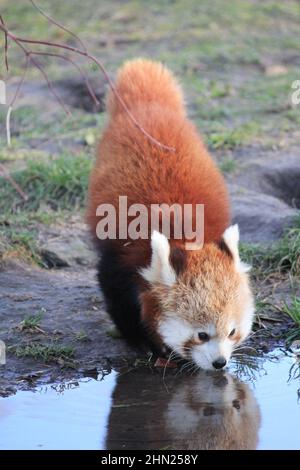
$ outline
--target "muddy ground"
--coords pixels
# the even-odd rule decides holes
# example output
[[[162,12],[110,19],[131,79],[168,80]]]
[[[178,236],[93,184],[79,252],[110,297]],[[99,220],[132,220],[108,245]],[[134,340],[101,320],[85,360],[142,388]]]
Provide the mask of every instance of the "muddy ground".
[[[264,247],[264,256],[254,260],[253,282],[257,296],[257,316],[254,332],[247,344],[262,354],[279,344],[287,348],[289,335],[297,326],[284,311],[284,304],[290,304],[294,296],[300,295],[298,241],[288,265],[281,262],[287,252],[279,253],[271,268],[268,263],[277,243],[284,239],[287,230],[295,226],[300,206],[300,166],[299,137],[300,110],[292,106],[290,99],[291,83],[300,76],[299,41],[295,40],[300,24],[299,4],[295,1],[279,2],[231,2],[225,6],[219,2],[168,2],[164,7],[160,1],[147,6],[144,2],[88,2],[82,19],[78,13],[75,0],[62,7],[59,2],[44,2],[44,7],[83,36],[91,51],[100,56],[112,76],[123,60],[140,55],[162,60],[173,69],[180,79],[186,94],[189,115],[197,125],[228,182],[232,200],[233,221],[239,223],[245,256],[259,244]],[[0,395],[11,394],[19,388],[29,388],[38,382],[51,382],[82,374],[94,374],[96,369],[137,365],[146,360],[130,350],[116,334],[105,310],[95,275],[95,258],[83,220],[88,174],[92,164],[97,138],[105,123],[104,98],[107,88],[104,79],[90,67],[87,71],[101,104],[97,110],[88,96],[81,78],[76,76],[69,65],[50,61],[45,66],[59,94],[73,113],[72,121],[65,119],[61,109],[36,71],[31,67],[12,116],[12,148],[7,148],[2,130],[0,159],[30,197],[26,204],[2,179],[0,209],[0,338],[7,346],[7,366],[1,366]],[[1,11],[13,29],[32,33],[33,38],[48,35],[53,39],[72,41],[64,32],[47,31],[43,20],[32,13],[30,5],[16,5],[0,0]],[[10,73],[6,77],[9,96],[13,96],[20,76],[22,60],[19,52],[12,49]],[[6,113],[1,109],[1,123]]]

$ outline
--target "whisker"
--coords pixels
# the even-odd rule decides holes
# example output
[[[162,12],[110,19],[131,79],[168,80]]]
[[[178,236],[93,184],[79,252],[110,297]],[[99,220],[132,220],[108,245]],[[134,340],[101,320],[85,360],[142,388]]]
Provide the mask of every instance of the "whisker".
[[[163,381],[165,384],[165,379],[166,369],[170,361],[171,361],[172,355],[176,355],[176,351],[174,350],[173,349],[170,353],[170,354],[164,367],[163,376]]]
[[[246,346],[243,346],[235,348],[234,349],[233,351],[239,351],[243,349],[251,350],[256,352],[258,351],[254,348],[249,346],[244,345]]]
[[[182,371],[188,367],[194,363],[191,361],[189,361],[183,365],[180,369],[179,372],[184,372]]]
[[[190,369],[187,371],[192,373],[190,374],[193,375],[196,371],[198,367],[195,363],[194,363]]]
[[[195,365],[194,370],[193,370],[191,375],[193,375],[198,372],[201,368],[201,367],[196,364]]]

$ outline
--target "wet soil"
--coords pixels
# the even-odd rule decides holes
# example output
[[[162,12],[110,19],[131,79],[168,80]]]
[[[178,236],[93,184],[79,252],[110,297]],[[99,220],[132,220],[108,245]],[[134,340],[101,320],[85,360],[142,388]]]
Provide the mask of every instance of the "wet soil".
[[[49,381],[57,380],[58,377],[74,375],[74,371],[81,375],[95,372],[97,368],[107,367],[112,363],[134,360],[136,356],[134,352],[128,348],[122,340],[112,338],[113,325],[105,312],[100,292],[97,285],[95,271],[90,269],[50,271],[30,267],[26,265],[13,263],[0,273],[0,314],[1,336],[6,345],[6,366],[1,366],[0,392],[2,396],[15,391],[20,382],[24,381],[22,387],[26,386],[26,381],[30,385],[35,379]],[[71,347],[75,352],[69,357],[62,354],[45,361],[41,359],[29,357],[17,357],[16,352],[11,351],[16,348],[23,348],[27,345],[50,345],[57,346],[64,346]],[[28,329],[22,329],[20,325],[26,316],[39,313],[43,316],[38,328]]]

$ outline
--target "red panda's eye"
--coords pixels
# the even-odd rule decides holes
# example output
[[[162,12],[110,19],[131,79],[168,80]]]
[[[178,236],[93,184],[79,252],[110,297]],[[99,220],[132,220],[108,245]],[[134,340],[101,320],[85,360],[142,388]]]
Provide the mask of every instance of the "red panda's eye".
[[[235,334],[236,330],[234,329],[230,332],[229,337],[231,337]]]
[[[199,334],[198,332],[198,336],[199,340],[203,341],[207,341],[209,340],[209,336],[208,334],[204,332],[200,332]]]

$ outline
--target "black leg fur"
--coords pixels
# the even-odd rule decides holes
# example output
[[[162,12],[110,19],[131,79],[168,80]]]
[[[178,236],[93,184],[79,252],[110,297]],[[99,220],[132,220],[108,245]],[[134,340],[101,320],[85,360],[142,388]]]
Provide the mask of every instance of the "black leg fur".
[[[133,347],[140,349],[151,349],[153,353],[157,353],[156,347],[152,343],[141,323],[140,318],[140,307],[135,280],[136,275],[135,271],[129,271],[128,268],[124,268],[120,263],[118,252],[111,246],[107,244],[101,248],[101,258],[98,265],[98,280],[105,299],[107,311],[116,325],[125,340]]]

